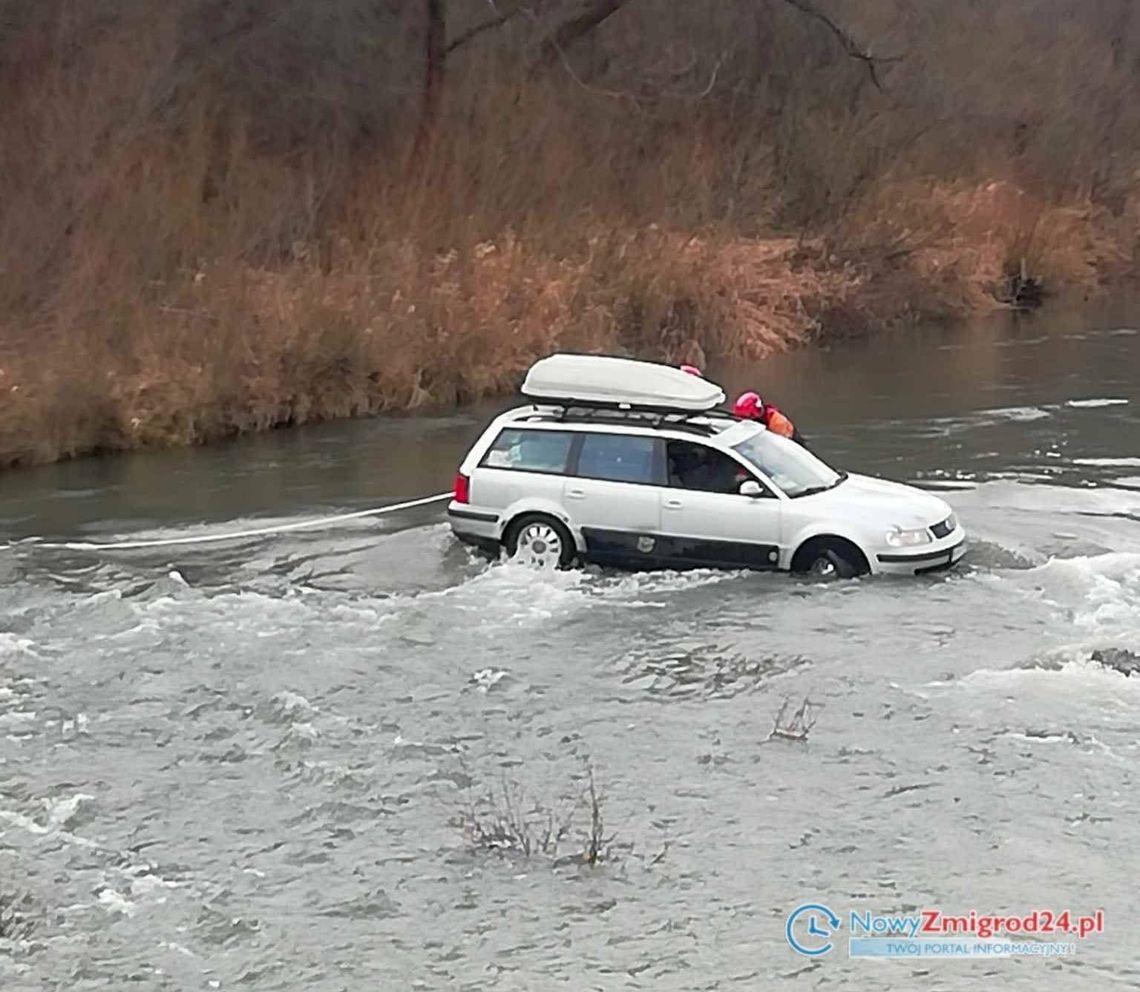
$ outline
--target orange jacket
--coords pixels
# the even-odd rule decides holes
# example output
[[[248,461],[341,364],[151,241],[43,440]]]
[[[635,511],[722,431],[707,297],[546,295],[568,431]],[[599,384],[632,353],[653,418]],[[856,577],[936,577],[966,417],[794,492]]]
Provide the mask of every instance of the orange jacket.
[[[789,418],[772,405],[765,404],[763,419],[768,430],[785,437],[792,438],[795,433],[795,427]]]

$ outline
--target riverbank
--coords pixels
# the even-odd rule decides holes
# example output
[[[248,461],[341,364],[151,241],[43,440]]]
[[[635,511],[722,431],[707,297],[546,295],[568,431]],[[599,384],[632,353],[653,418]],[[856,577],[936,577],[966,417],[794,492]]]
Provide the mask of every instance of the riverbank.
[[[742,238],[712,230],[697,234],[659,228],[615,229],[593,223],[564,239],[577,248],[560,255],[512,233],[434,253],[414,240],[373,243],[342,238],[324,265],[299,247],[290,261],[271,267],[206,264],[139,300],[108,300],[93,333],[30,337],[9,352],[1,372],[0,464],[6,467],[141,447],[199,444],[248,432],[339,418],[453,405],[510,392],[530,362],[555,350],[604,351],[675,362],[761,358],[773,352],[914,320],[953,320],[1010,305],[1024,274],[1053,294],[1095,293],[1136,269],[1128,238],[1137,226],[1137,204],[1116,218],[1089,203],[1041,204],[1006,182],[975,186],[911,183],[870,200],[837,231],[810,237]]]
[[[195,444],[285,425],[451,405],[510,391],[533,359],[557,349],[616,352],[669,361],[754,359],[793,347],[916,320],[954,320],[1052,295],[1091,294],[1134,274],[1140,215],[1140,80],[1126,54],[1140,45],[1140,22],[1123,3],[1113,18],[1076,0],[1029,0],[1019,5],[898,5],[852,0],[828,14],[827,0],[694,0],[553,0],[538,13],[514,4],[489,17],[483,6],[452,3],[232,4],[208,0],[45,2],[0,12],[0,308],[0,468],[133,448]]]

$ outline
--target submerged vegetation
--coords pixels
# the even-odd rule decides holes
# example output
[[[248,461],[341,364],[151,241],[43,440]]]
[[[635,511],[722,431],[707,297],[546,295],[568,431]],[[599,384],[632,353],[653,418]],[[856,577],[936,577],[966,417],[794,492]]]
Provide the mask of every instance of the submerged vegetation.
[[[807,742],[810,732],[817,723],[823,704],[814,702],[808,697],[804,697],[798,707],[793,707],[791,698],[785,696],[779,709],[773,720],[773,726],[765,742],[780,740],[802,743]]]
[[[580,773],[564,796],[555,800],[534,798],[524,785],[503,775],[498,787],[493,785],[477,796],[469,787],[466,798],[451,821],[471,850],[524,858],[545,858],[556,864],[580,864],[592,867],[611,859],[616,835],[607,831],[604,816],[604,796],[596,781],[593,766],[589,759],[582,759]]]
[[[285,424],[459,402],[511,389],[532,359],[555,348],[612,350],[673,360],[762,355],[817,336],[858,333],[887,322],[958,317],[1000,306],[1033,305],[1043,293],[1089,292],[1133,272],[1140,207],[1140,21],[1131,0],[1027,0],[1015,3],[912,4],[906,0],[501,0],[175,0],[158,8],[148,0],[0,0],[0,466],[152,444],[190,443]]]

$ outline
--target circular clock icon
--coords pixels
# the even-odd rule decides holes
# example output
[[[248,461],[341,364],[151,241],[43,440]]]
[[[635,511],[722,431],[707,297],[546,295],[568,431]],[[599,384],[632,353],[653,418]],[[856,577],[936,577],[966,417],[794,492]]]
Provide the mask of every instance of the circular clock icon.
[[[828,953],[833,947],[832,936],[841,928],[841,920],[828,907],[817,903],[807,903],[799,906],[788,915],[786,926],[786,938],[791,948],[802,955],[815,957]]]

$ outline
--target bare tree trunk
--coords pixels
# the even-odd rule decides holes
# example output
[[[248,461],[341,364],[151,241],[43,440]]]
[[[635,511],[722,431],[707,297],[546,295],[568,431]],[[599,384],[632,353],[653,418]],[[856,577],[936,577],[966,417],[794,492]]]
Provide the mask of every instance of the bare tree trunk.
[[[446,49],[446,31],[445,0],[425,0],[427,20],[425,36],[425,51],[424,74],[420,115],[412,155],[413,165],[421,162],[433,139],[443,92]]]

